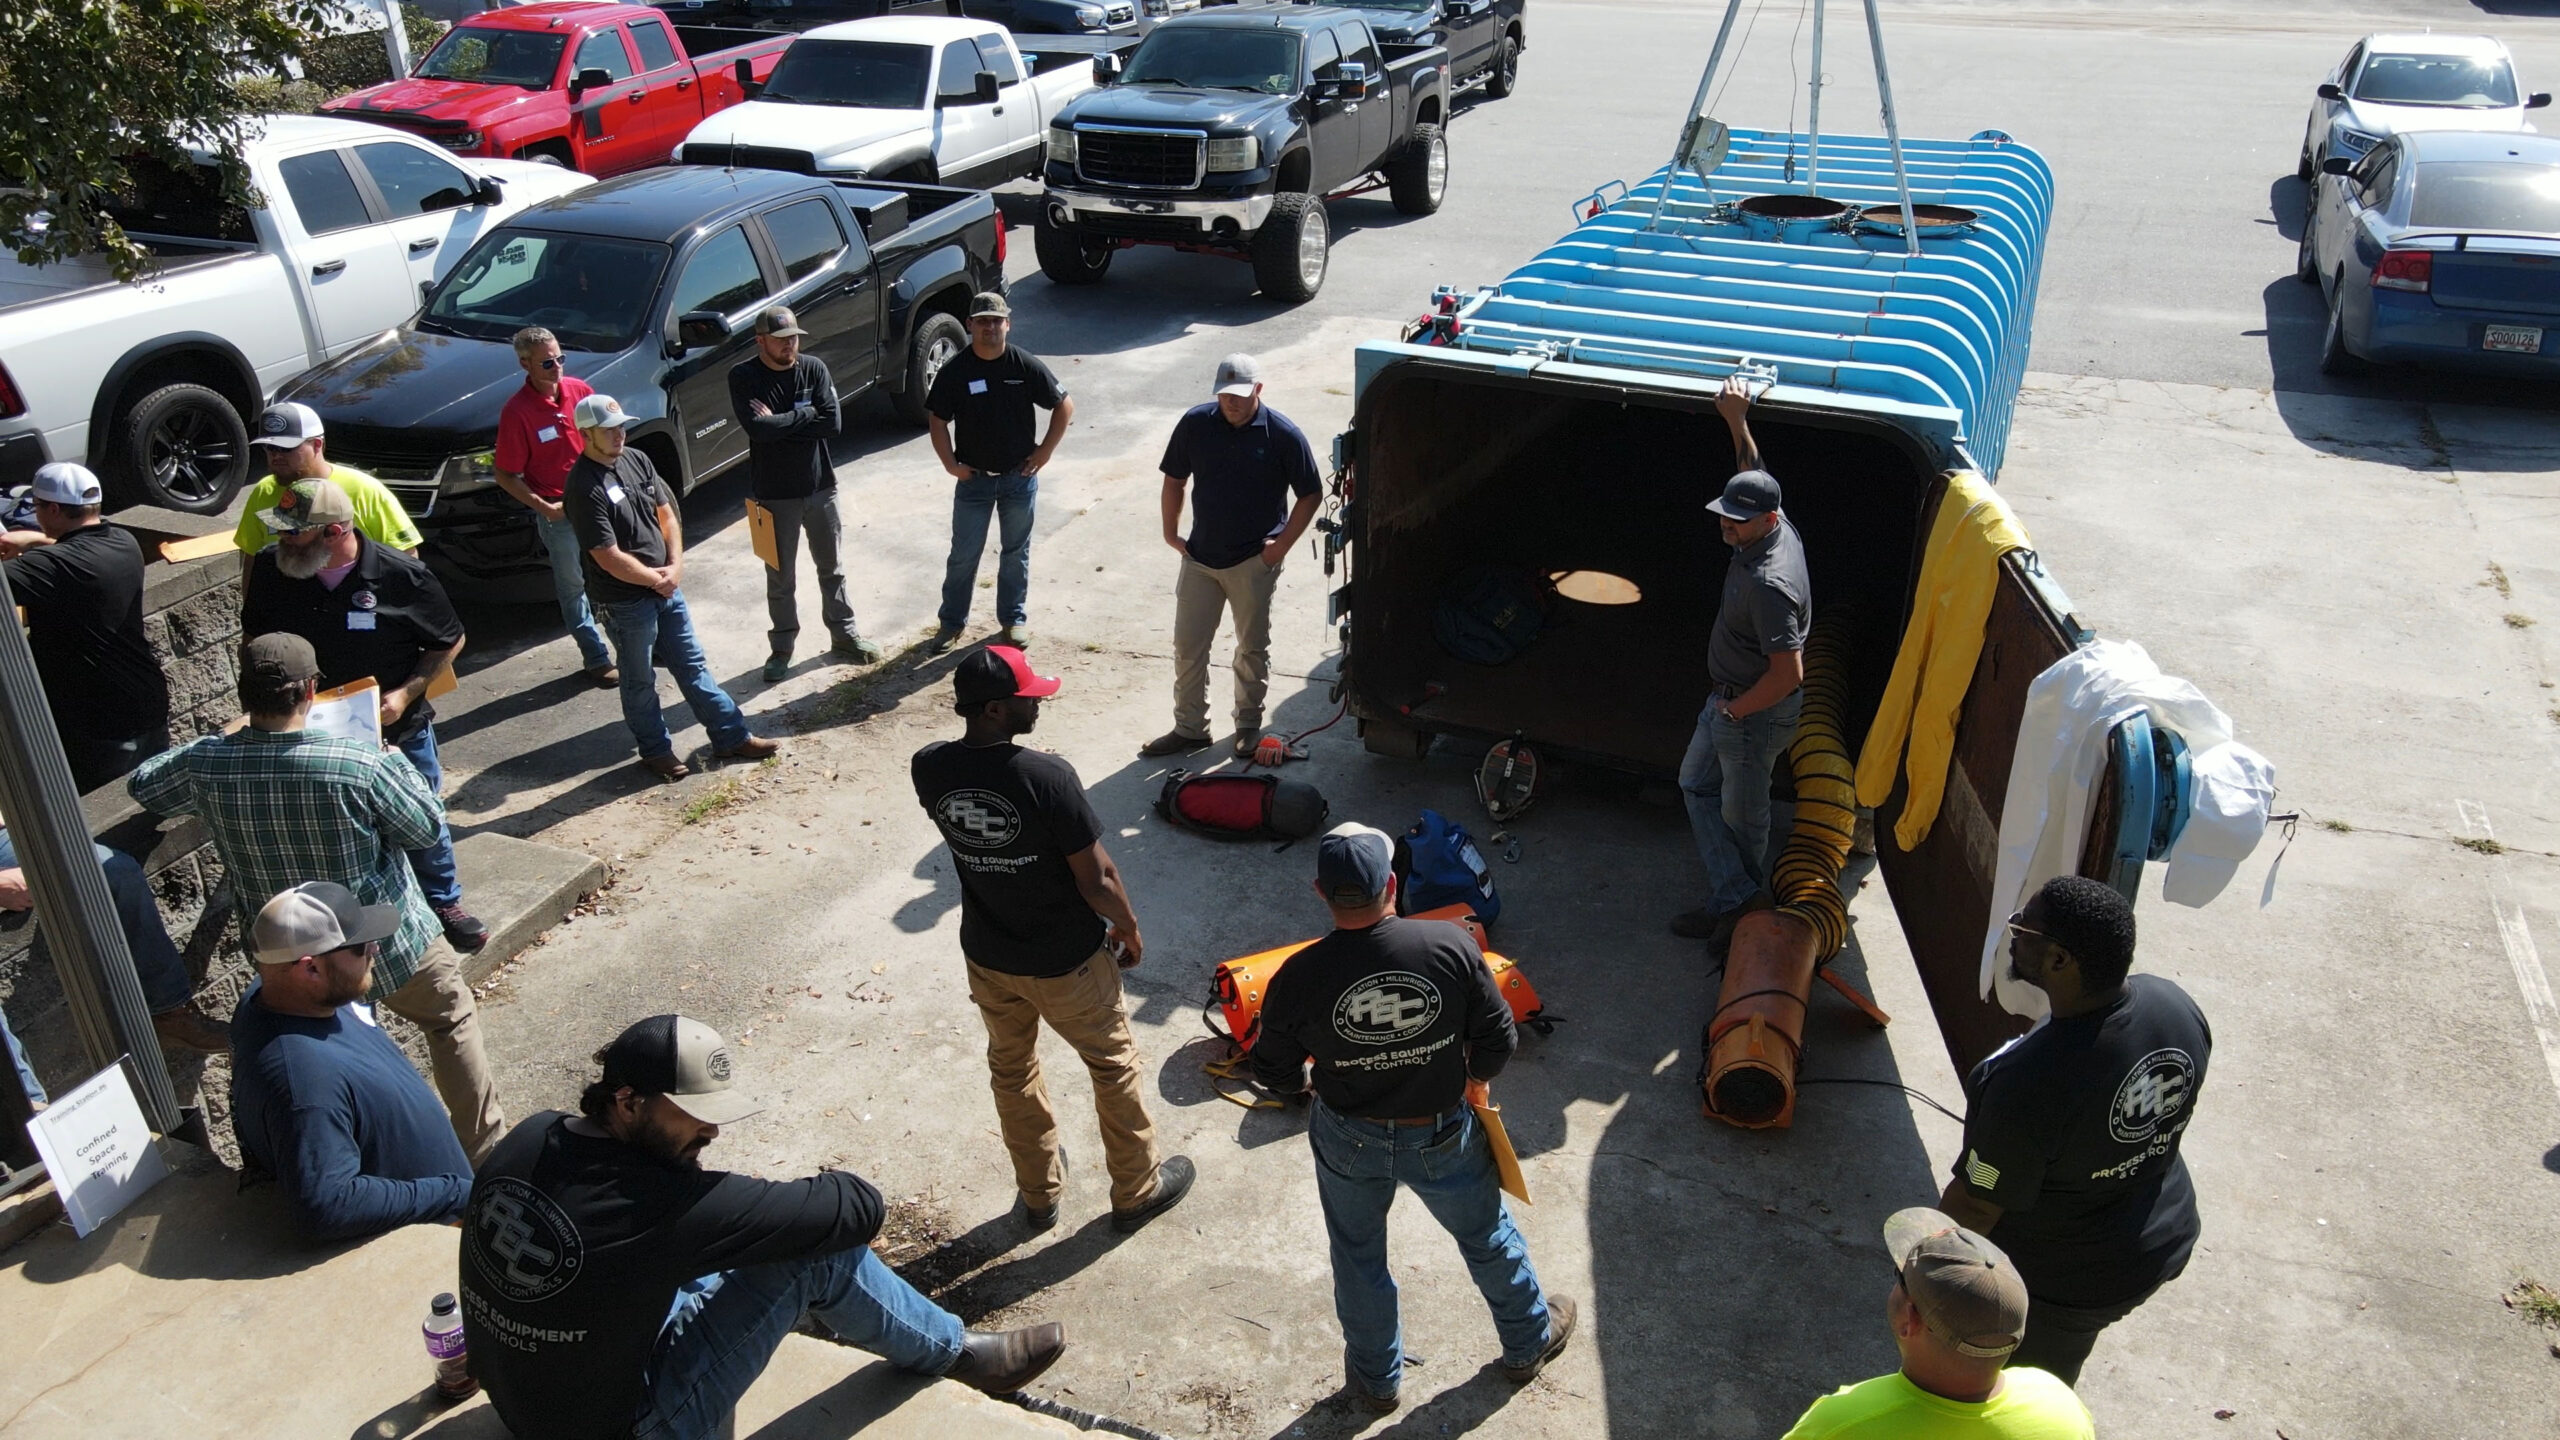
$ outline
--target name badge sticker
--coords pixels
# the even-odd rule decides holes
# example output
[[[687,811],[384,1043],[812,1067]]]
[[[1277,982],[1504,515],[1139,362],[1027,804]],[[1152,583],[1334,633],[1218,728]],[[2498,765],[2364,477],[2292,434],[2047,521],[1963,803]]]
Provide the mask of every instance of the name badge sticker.
[[[373,611],[352,611],[346,614],[347,628],[351,631],[372,631],[376,629],[378,617]]]
[[[968,394],[988,394],[988,383],[983,379],[974,379],[968,382]]]
[[[626,493],[623,487],[617,484],[606,486],[606,494],[609,501],[616,503],[620,503],[625,499]]]
[[[537,442],[542,443],[550,443],[558,439],[560,434],[559,426],[544,426],[537,431]]]

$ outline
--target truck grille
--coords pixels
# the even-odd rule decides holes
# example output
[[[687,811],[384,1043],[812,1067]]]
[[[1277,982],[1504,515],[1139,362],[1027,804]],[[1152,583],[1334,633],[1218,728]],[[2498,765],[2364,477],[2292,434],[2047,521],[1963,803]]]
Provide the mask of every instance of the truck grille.
[[[413,517],[432,514],[447,454],[444,441],[431,450],[414,442],[403,443],[389,432],[358,431],[356,426],[333,426],[329,433],[329,460],[367,473],[384,485]]]
[[[1133,23],[1136,17],[1134,3],[1118,3],[1106,6],[1106,25],[1117,25]]]
[[[813,173],[816,168],[813,156],[809,152],[767,147],[737,146],[722,144],[689,144],[682,148],[682,162],[688,164],[780,171],[805,174]]]
[[[1205,175],[1206,136],[1196,132],[1131,130],[1112,127],[1077,126],[1079,176],[1089,182],[1133,188],[1178,190],[1198,187]]]

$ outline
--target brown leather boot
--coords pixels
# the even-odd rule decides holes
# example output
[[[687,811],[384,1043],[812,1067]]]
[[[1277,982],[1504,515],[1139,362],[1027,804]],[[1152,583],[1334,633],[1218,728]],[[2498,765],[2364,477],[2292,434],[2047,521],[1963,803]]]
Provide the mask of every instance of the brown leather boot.
[[[944,1376],[992,1395],[1010,1394],[1029,1384],[1059,1359],[1066,1347],[1062,1326],[1054,1322],[1005,1331],[965,1333],[961,1357]]]

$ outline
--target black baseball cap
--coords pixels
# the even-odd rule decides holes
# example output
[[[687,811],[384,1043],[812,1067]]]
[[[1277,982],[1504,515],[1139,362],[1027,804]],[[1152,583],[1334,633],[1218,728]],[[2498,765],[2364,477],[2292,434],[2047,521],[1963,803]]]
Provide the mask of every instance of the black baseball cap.
[[[1041,677],[1032,670],[1023,651],[1011,646],[989,645],[967,655],[956,666],[953,675],[958,708],[968,712],[988,702],[1012,698],[1043,698],[1057,693],[1063,683],[1056,677]]]
[[[762,1104],[731,1086],[731,1056],[720,1034],[701,1022],[675,1014],[661,1014],[636,1022],[596,1054],[605,1086],[626,1087],[645,1095],[662,1095],[700,1123],[728,1126],[761,1112]]]
[[[1756,469],[1739,472],[1729,479],[1720,497],[1704,507],[1723,518],[1747,523],[1781,508],[1781,489],[1775,478],[1765,471]]]

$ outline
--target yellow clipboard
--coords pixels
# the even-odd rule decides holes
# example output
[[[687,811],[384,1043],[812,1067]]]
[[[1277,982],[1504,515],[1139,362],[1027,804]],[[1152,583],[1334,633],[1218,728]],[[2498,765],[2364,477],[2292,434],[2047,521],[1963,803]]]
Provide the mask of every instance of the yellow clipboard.
[[[769,568],[777,571],[781,569],[774,517],[771,511],[750,497],[745,502],[745,511],[753,553]]]
[[[1474,1103],[1472,1107],[1487,1136],[1497,1167],[1501,1189],[1524,1204],[1532,1204],[1521,1165],[1500,1115],[1499,1108],[1489,1103]]]

